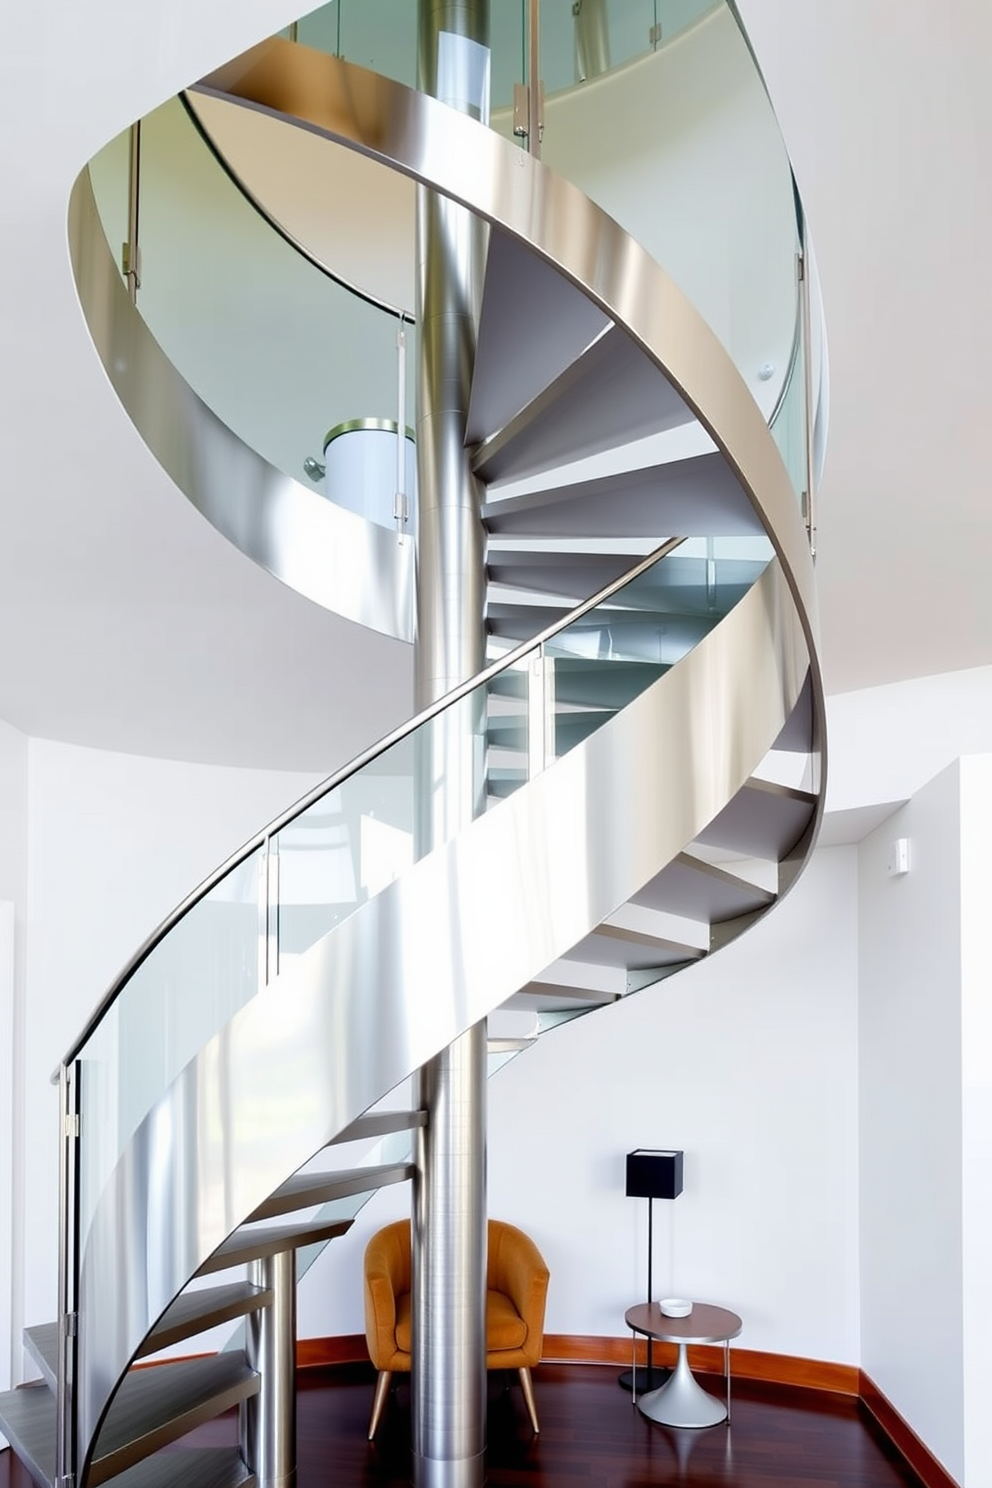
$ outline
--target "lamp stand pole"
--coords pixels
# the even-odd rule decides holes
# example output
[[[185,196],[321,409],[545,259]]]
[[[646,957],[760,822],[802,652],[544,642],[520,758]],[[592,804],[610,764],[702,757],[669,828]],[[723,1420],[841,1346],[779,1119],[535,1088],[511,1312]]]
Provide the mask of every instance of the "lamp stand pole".
[[[656,1372],[653,1366],[653,1339],[649,1336],[647,1340],[647,1363],[646,1370],[638,1371],[638,1380],[643,1381],[641,1394],[661,1386],[669,1376],[670,1370],[660,1368]],[[648,1197],[647,1303],[651,1304],[653,1291],[653,1197]],[[618,1382],[625,1392],[632,1395],[634,1388],[634,1370],[626,1370],[619,1375]]]

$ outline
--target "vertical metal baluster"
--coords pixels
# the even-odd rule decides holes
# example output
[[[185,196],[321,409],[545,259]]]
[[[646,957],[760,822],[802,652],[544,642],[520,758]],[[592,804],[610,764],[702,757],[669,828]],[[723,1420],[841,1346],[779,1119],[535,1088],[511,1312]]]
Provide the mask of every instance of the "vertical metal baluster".
[[[397,417],[397,455],[396,484],[394,502],[394,518],[396,523],[398,542],[402,544],[409,517],[408,495],[405,488],[406,438],[406,340],[403,315],[401,315],[396,339],[397,355],[398,408]]]
[[[802,228],[803,246],[799,256],[799,279],[802,325],[804,406],[805,416],[805,466],[806,488],[805,516],[811,554],[815,561],[817,540],[816,517],[814,427],[812,375],[810,294],[808,253],[805,244],[805,227]]]
[[[122,271],[126,280],[131,304],[136,304],[137,292],[140,287],[139,212],[140,198],[141,123],[140,119],[131,126],[129,146],[128,211],[127,239],[122,247]]]
[[[529,124],[528,145],[529,151],[535,159],[540,159],[543,130],[543,88],[540,69],[540,0],[528,0],[528,56]]]
[[[76,1432],[75,1419],[75,1389],[78,1324],[77,1295],[79,1161],[79,1100],[80,1066],[77,1060],[71,1069],[64,1065],[60,1068],[59,1087],[60,1154],[59,1162],[58,1348],[56,1389],[57,1411],[56,1459],[56,1488],[71,1488],[75,1481]]]

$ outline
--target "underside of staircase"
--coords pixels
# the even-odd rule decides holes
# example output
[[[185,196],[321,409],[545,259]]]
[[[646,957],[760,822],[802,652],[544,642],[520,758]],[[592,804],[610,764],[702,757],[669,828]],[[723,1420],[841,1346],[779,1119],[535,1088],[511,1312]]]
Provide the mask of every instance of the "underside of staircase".
[[[626,233],[573,187],[485,127],[408,88],[288,41],[272,40],[203,80],[188,95],[261,111],[396,169],[486,220],[490,238],[468,422],[472,469],[486,488],[487,668],[284,813],[192,895],[137,953],[95,1013],[61,1068],[65,1217],[59,1321],[25,1335],[42,1381],[0,1396],[0,1427],[39,1485],[232,1488],[273,1477],[264,1457],[276,1354],[294,1350],[294,1287],[303,1252],[345,1233],[368,1195],[413,1175],[424,1112],[383,1108],[390,1091],[469,1028],[488,1018],[493,1070],[561,1023],[639,992],[706,957],[752,925],[790,888],[816,840],[824,786],[823,709],[808,536],[796,494],[763,417],[720,344],[672,282]],[[85,173],[74,193],[69,229],[80,296],[107,372],[141,432],[188,496],[210,514],[218,450],[234,440],[186,386],[148,334],[111,261]],[[353,794],[396,781],[403,823],[415,818],[446,728],[475,740],[477,818],[388,883],[350,897],[288,897],[290,875],[349,821]],[[178,964],[196,987],[215,975],[225,995],[170,1044],[144,1090],[120,1075],[131,1024],[161,1028],[163,991]],[[266,886],[258,966],[222,965],[235,883],[247,870]],[[194,1426],[237,1405],[242,1418],[240,1449],[174,1450]],[[698,426],[700,454],[638,463],[632,442]],[[232,1348],[197,1358],[197,1336],[221,1324],[242,1325]],[[259,458],[241,447],[238,467],[257,496],[278,484]],[[149,1359],[178,1346],[192,1357],[149,1369]]]

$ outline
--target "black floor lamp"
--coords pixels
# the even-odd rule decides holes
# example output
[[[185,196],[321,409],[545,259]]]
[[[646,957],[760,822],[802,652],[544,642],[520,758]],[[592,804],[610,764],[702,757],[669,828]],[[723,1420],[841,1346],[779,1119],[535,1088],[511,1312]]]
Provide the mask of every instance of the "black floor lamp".
[[[647,1197],[648,1203],[647,1297],[648,1304],[653,1300],[653,1199],[675,1199],[683,1190],[683,1150],[635,1149],[626,1156],[626,1197]],[[636,1372],[642,1393],[657,1388],[668,1378],[669,1370],[653,1369],[652,1341],[649,1336],[647,1346],[647,1369]],[[630,1394],[633,1387],[633,1371],[627,1370],[619,1376],[619,1384]]]

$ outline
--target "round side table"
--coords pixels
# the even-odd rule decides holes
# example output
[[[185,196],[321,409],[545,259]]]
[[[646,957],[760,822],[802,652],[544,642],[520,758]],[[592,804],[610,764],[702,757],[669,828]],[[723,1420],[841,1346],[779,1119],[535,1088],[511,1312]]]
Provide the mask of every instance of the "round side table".
[[[657,1302],[632,1306],[624,1316],[632,1334],[632,1349],[638,1333],[658,1341],[678,1344],[678,1359],[674,1372],[664,1385],[637,1398],[636,1387],[636,1362],[633,1370],[632,1399],[646,1417],[661,1424],[677,1427],[698,1428],[719,1424],[730,1416],[729,1341],[740,1334],[743,1325],[740,1316],[726,1309],[706,1303],[694,1303],[692,1310],[685,1318],[671,1318],[663,1315]],[[722,1343],[725,1348],[726,1405],[699,1387],[689,1368],[686,1352],[687,1345]]]

